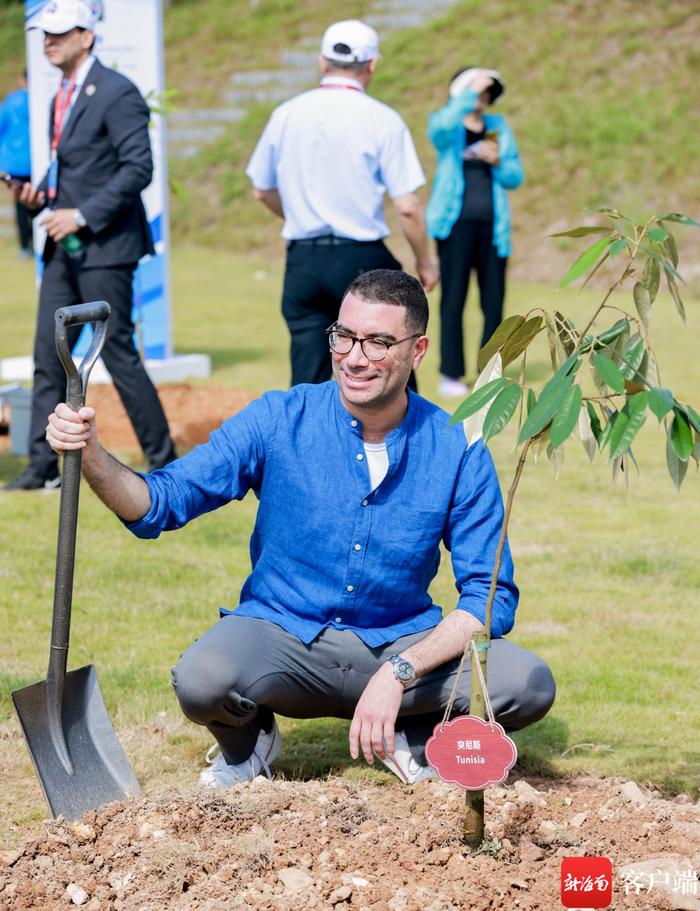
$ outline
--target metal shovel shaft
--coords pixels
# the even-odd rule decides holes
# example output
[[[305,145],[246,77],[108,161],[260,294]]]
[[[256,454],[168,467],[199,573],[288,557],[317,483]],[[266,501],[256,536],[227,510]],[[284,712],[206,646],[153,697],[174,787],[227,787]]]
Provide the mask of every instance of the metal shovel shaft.
[[[59,758],[67,773],[73,775],[74,769],[66,742],[62,719],[70,630],[82,454],[81,449],[65,453],[61,487],[51,642],[47,675],[47,707],[49,732]],[[106,323],[110,310],[105,301],[57,310],[55,315],[57,352],[67,374],[66,402],[75,412],[85,404],[85,395],[89,374],[103,346],[106,332]],[[67,326],[88,322],[97,322],[92,343],[78,370],[72,358],[66,332]]]

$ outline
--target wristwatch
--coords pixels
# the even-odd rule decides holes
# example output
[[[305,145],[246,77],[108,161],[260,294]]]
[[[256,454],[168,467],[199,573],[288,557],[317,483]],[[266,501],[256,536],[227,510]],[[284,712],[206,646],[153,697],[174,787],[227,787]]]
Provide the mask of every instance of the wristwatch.
[[[74,213],[74,219],[76,224],[79,229],[86,227],[87,223],[85,218],[80,210],[76,209]]]
[[[398,655],[393,655],[388,660],[392,668],[395,677],[405,688],[416,680],[416,668],[407,660]]]

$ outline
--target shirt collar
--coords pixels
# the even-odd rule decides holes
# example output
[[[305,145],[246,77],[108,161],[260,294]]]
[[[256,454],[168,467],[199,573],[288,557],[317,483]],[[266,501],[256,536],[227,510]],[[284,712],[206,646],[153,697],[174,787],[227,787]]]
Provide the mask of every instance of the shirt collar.
[[[388,448],[395,440],[404,438],[407,434],[415,421],[416,405],[416,395],[411,389],[407,389],[408,399],[407,411],[401,423],[387,434],[384,441]],[[335,381],[330,381],[333,388],[333,394],[336,407],[336,412],[342,425],[347,427],[352,433],[360,437],[362,436],[362,423],[347,410],[343,404],[338,385]]]
[[[321,80],[321,86],[325,86],[354,89],[364,93],[366,88],[358,81],[349,77],[337,76],[324,76]]]
[[[84,83],[90,70],[96,59],[95,55],[91,53],[79,66],[75,75],[75,86],[78,90]]]

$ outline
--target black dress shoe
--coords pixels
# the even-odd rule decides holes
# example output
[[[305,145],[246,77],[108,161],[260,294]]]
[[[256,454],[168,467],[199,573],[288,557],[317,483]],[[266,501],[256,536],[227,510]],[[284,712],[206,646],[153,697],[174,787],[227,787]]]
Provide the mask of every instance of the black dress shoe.
[[[61,480],[56,469],[46,474],[39,474],[29,465],[19,476],[5,485],[3,491],[51,490],[60,488],[61,484]]]

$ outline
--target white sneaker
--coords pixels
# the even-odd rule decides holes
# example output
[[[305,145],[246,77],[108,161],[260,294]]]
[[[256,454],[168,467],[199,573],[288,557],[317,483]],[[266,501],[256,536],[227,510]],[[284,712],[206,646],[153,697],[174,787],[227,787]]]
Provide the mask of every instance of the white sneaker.
[[[258,736],[254,750],[250,757],[241,763],[234,765],[228,764],[221,752],[218,744],[214,744],[207,752],[205,759],[207,767],[201,771],[199,778],[199,785],[214,788],[228,788],[238,783],[252,780],[263,771],[268,778],[272,777],[269,767],[281,750],[282,740],[277,724],[273,721],[272,730],[268,733],[261,730]]]
[[[469,387],[463,381],[445,376],[441,376],[438,386],[438,394],[442,396],[455,398],[460,397],[464,398],[469,395]]]
[[[409,747],[407,739],[403,732],[396,732],[395,737],[395,748],[393,753],[379,760],[405,784],[414,784],[424,779],[432,777],[436,774],[434,769],[428,765],[421,765],[413,756]]]

